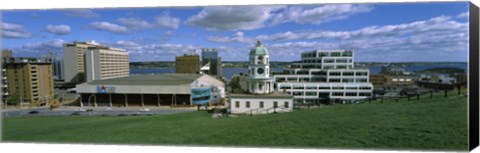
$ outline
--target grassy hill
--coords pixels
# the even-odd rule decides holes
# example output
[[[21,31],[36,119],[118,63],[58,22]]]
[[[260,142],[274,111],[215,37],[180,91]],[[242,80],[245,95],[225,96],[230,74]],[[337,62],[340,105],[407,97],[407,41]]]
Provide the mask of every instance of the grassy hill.
[[[353,148],[392,149],[467,150],[468,141],[467,118],[467,97],[455,96],[451,95],[448,99],[437,94],[432,101],[424,97],[419,100],[392,102],[377,102],[349,105],[338,105],[328,106],[318,109],[311,109],[299,110],[289,113],[274,114],[253,116],[243,116],[236,118],[226,118],[212,119],[210,114],[204,111],[179,114],[152,116],[108,116],[86,117],[32,117],[8,118],[3,120],[3,141],[16,142],[44,142],[77,143],[123,144],[190,145],[269,147],[331,148]]]

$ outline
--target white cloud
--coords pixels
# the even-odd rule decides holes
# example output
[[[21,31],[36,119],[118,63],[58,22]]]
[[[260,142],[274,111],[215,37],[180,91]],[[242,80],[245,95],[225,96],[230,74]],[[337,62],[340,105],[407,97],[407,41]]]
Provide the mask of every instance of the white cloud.
[[[63,53],[62,50],[64,42],[65,44],[66,42],[64,40],[60,39],[54,39],[48,41],[42,42],[38,42],[28,43],[20,47],[8,48],[14,52],[15,56],[24,57],[39,57],[47,54],[51,51],[60,55],[64,54]]]
[[[168,13],[162,13],[162,14],[156,17],[155,18],[155,19],[157,26],[165,28],[176,29],[178,28],[180,23],[180,19],[177,18],[169,15]]]
[[[136,40],[119,40],[113,43],[105,43],[107,45],[125,49],[129,52],[131,61],[161,61],[161,60],[166,61],[171,61],[175,60],[175,56],[180,56],[192,50],[196,49],[200,49],[202,47],[195,45],[182,44],[162,43],[147,43],[142,41]]]
[[[236,42],[247,43],[251,43],[255,42],[255,39],[244,37],[244,33],[240,31],[239,31],[235,33],[230,37],[228,37],[210,36],[207,38],[209,41],[221,43]]]
[[[28,32],[25,28],[24,25],[18,24],[9,23],[3,22],[1,25],[2,37],[7,38],[27,38],[32,36],[32,33]]]
[[[189,25],[204,27],[210,30],[251,30],[261,28],[265,26],[265,22],[272,16],[273,11],[283,8],[283,6],[216,6],[212,7],[206,7],[199,13],[187,19],[186,23]]]
[[[100,15],[89,9],[68,9],[66,10],[65,11],[65,15],[71,17],[88,18],[96,18],[100,17]]]
[[[345,19],[349,16],[354,14],[361,13],[369,12],[374,8],[367,5],[340,4],[332,4],[330,5],[325,5],[317,7],[311,8],[307,8],[299,6],[293,6],[288,8],[282,13],[276,14],[272,17],[273,19],[272,24],[274,25],[287,22],[294,22],[304,24],[319,24],[335,20]]]
[[[458,18],[469,18],[469,12],[466,12],[462,13],[456,16]]]
[[[468,29],[468,23],[464,23],[453,21],[450,17],[446,16],[440,16],[425,20],[402,24],[393,25],[377,26],[370,26],[362,28],[357,30],[347,31],[313,31],[309,30],[305,31],[296,31],[294,32],[290,31],[268,35],[260,35],[255,38],[258,39],[268,41],[298,40],[305,40],[328,39],[357,39],[363,37],[380,37],[395,36],[399,37],[407,35],[413,35],[422,33],[435,32],[449,32],[453,33],[462,32],[466,32]]]
[[[124,25],[129,29],[134,30],[139,30],[146,29],[154,27],[152,24],[142,19],[136,18],[121,18],[117,19],[117,21]]]
[[[394,61],[466,61],[468,42],[468,22],[458,22],[447,16],[438,16],[430,19],[401,24],[378,26],[370,26],[354,30],[347,31],[307,30],[289,31],[277,33],[269,35],[259,35],[255,37],[247,37],[241,34],[224,37],[209,37],[211,41],[222,43],[235,42],[243,42],[237,39],[251,40],[258,39],[264,41],[264,45],[269,49],[273,60],[284,60],[291,61],[290,58],[299,59],[297,56],[300,52],[319,49],[353,49],[357,51],[356,58],[366,61],[383,61],[387,60]],[[244,43],[251,44],[251,42],[245,42]],[[377,55],[381,53],[381,58]]]
[[[125,34],[129,32],[129,31],[126,27],[111,23],[107,22],[94,22],[90,24],[91,27],[98,30],[103,30],[119,34]]]
[[[46,28],[47,31],[54,34],[59,35],[64,35],[70,33],[71,28],[69,27],[71,26],[65,25],[48,25]]]
[[[339,4],[332,4],[328,5],[323,5],[318,7],[302,6],[293,6],[289,7],[283,6],[224,6],[206,7],[199,13],[187,19],[186,23],[189,25],[204,27],[209,30],[252,30],[284,23],[291,22],[306,24],[319,24],[335,20],[345,19],[354,14],[368,12],[372,10],[372,7],[365,5]]]
[[[115,43],[115,44],[119,46],[130,47],[138,47],[139,45],[138,43],[130,41],[120,40]]]

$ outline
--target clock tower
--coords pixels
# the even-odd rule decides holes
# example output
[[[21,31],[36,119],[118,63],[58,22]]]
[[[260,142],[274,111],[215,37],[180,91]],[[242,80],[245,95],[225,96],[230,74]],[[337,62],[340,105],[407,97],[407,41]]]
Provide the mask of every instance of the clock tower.
[[[268,94],[273,92],[274,91],[273,86],[273,79],[270,75],[269,58],[268,50],[262,45],[260,41],[257,41],[257,43],[254,48],[251,49],[249,55],[249,59],[248,76],[245,81],[246,81],[247,86],[246,88],[247,92],[254,94]]]

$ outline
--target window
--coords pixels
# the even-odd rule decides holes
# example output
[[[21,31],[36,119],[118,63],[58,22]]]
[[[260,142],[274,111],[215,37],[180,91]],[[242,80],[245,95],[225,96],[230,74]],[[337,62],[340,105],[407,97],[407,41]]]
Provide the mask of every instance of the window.
[[[330,56],[335,57],[341,56],[341,52],[331,52]]]
[[[347,91],[346,96],[357,96],[357,93],[353,92],[348,92]]]
[[[343,76],[354,76],[354,73],[352,72],[345,72],[344,71]]]
[[[355,86],[347,86],[346,89],[349,90],[356,90],[358,88]]]
[[[239,108],[239,104],[240,106],[239,101],[236,101],[235,103],[235,107],[238,108]]]
[[[284,107],[287,108],[289,108],[289,104],[286,100],[284,103]]]
[[[319,89],[330,89],[330,86],[319,86]]]
[[[337,59],[337,61],[335,62],[340,63],[347,63],[347,59]]]
[[[334,59],[326,59],[325,58],[324,63],[334,63]]]
[[[278,106],[278,102],[276,101],[274,101],[273,106],[275,108],[279,107]]]
[[[293,92],[293,95],[296,96],[302,96],[303,94],[303,92]]]
[[[264,108],[264,102],[262,101],[259,102],[259,107],[262,108]]]
[[[316,96],[316,92],[306,92],[305,94],[308,96]]]
[[[341,74],[341,72],[330,72],[330,76],[340,76]]]
[[[250,101],[247,101],[246,104],[246,108],[250,108]]]
[[[334,91],[333,96],[343,96],[343,92],[335,92]]]
[[[304,89],[304,86],[302,85],[297,85],[292,88],[294,89]]]
[[[335,86],[333,87],[332,88],[332,89],[337,90],[343,90],[345,88],[342,86]]]
[[[291,87],[289,86],[280,86],[280,89],[291,89]]]
[[[315,86],[310,86],[312,85],[308,86],[307,85],[306,89],[317,89],[317,87]]]
[[[353,53],[351,51],[347,51],[342,53],[344,54],[341,56],[349,57],[353,56]]]
[[[366,72],[356,72],[356,76],[367,76],[369,74]]]

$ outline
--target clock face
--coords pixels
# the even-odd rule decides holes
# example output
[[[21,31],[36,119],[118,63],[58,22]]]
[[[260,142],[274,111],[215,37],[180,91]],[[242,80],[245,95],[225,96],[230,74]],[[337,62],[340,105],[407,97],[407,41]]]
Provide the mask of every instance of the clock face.
[[[264,73],[264,69],[263,68],[259,68],[257,71],[258,74],[263,74]]]

